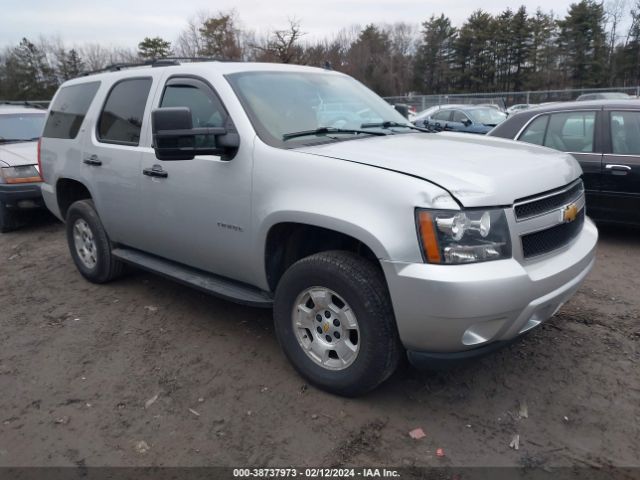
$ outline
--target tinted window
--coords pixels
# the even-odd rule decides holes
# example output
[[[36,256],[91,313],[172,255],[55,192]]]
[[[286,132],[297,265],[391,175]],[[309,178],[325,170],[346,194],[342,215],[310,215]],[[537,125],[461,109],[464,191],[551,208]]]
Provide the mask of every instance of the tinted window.
[[[109,94],[100,116],[98,124],[98,137],[101,141],[138,146],[145,107],[152,82],[150,78],[134,79],[121,81],[115,85]]]
[[[593,152],[595,117],[595,112],[568,112],[566,113],[557,113],[551,114],[544,143],[545,146],[567,152]]]
[[[193,128],[206,127],[219,127],[223,126],[225,114],[218,100],[212,93],[205,90],[206,86],[199,87],[192,84],[188,84],[172,83],[166,87],[161,103],[160,107],[189,107],[192,112]]]
[[[76,137],[86,114],[99,87],[100,82],[92,82],[64,87],[60,89],[51,107],[44,129],[43,137],[67,139],[72,139]]]
[[[454,111],[453,116],[453,120],[454,122],[463,123],[468,120],[468,118],[465,114],[460,111]]]
[[[640,155],[640,111],[619,111],[619,112],[610,112],[611,126],[612,150],[613,154]]]
[[[444,121],[449,121],[451,115],[451,111],[445,110],[435,113],[432,117],[433,120]]]
[[[45,117],[44,113],[8,114],[2,114],[0,109],[0,143],[15,141],[25,141],[37,139],[41,134]]]
[[[548,115],[544,115],[537,118],[532,122],[528,126],[518,139],[525,142],[539,145],[543,145],[544,141],[544,137],[549,117]]]
[[[172,79],[165,89],[160,106],[163,107],[187,107],[191,110],[193,126],[195,128],[218,127],[224,126],[226,114],[220,102],[213,92],[208,86],[201,82],[196,80],[186,80]],[[215,136],[211,135],[198,135],[195,140],[197,147],[215,147]]]

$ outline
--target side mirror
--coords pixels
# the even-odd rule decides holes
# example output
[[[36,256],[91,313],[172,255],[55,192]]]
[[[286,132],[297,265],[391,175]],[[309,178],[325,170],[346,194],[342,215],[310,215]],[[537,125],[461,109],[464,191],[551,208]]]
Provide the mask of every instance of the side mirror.
[[[394,104],[393,106],[395,109],[397,111],[406,118],[410,117],[409,116],[409,109],[408,105],[404,104]]]
[[[153,146],[158,160],[191,160],[197,155],[223,155],[233,154],[237,149],[240,143],[239,134],[230,131],[224,127],[193,128],[191,109],[187,107],[165,107],[152,111],[152,122]]]
[[[465,126],[465,127],[469,127],[472,123],[473,122],[469,119],[467,119],[462,122]]]

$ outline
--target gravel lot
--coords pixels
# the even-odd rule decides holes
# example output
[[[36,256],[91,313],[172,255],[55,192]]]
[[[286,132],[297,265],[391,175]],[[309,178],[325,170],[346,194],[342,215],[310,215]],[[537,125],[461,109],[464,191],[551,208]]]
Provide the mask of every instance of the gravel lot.
[[[420,372],[406,366],[373,394],[354,400],[330,396],[307,385],[287,363],[274,338],[270,311],[248,308],[213,298],[151,274],[135,272],[114,283],[98,287],[80,278],[68,254],[63,226],[44,214],[32,226],[0,237],[0,466],[132,465],[321,466],[343,465],[366,466],[450,465],[533,466],[640,466],[640,236],[637,230],[602,228],[597,265],[578,294],[551,320],[513,346],[474,363],[444,372]],[[408,431],[421,426],[427,435],[421,440],[410,439]],[[508,447],[515,433],[520,435],[519,451]],[[443,448],[445,457],[435,456],[436,448]],[[520,416],[526,404],[528,417]]]

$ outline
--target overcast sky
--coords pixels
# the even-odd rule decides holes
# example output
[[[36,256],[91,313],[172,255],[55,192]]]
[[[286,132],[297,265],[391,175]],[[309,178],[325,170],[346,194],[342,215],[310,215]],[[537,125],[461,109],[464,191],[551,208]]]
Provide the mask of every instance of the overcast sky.
[[[476,3],[463,0],[320,0],[313,1],[289,0],[272,0],[259,2],[247,0],[118,0],[0,0],[0,46],[16,45],[23,36],[35,40],[40,35],[50,36],[57,35],[67,44],[79,44],[87,42],[97,42],[110,45],[133,47],[146,36],[160,36],[173,42],[185,25],[187,19],[199,10],[214,11],[236,9],[244,28],[266,33],[270,29],[285,26],[289,17],[299,19],[308,38],[322,38],[342,28],[356,24],[405,22],[420,23],[433,14],[446,13],[457,26],[474,10],[480,7],[493,13],[521,4],[495,0],[486,0]],[[525,0],[523,2],[532,13],[538,7],[563,16],[572,2],[567,0]]]

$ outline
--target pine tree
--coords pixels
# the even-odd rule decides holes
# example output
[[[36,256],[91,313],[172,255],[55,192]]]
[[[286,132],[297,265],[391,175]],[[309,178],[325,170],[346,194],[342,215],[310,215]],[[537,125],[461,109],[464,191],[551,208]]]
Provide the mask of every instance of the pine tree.
[[[422,93],[439,93],[446,92],[449,88],[452,75],[451,66],[454,54],[454,41],[457,33],[449,18],[442,14],[438,17],[432,15],[429,20],[423,23],[422,37],[416,58],[415,75],[415,85]]]
[[[149,60],[154,59],[159,59],[168,57],[172,54],[171,49],[171,43],[159,37],[149,38],[151,37],[145,37],[143,41],[138,44],[138,54],[141,58]]]
[[[604,29],[605,19],[603,5],[593,0],[583,0],[570,6],[567,16],[558,22],[560,29],[560,44],[566,71],[570,80],[574,87],[590,87],[601,86],[606,80],[606,37]]]
[[[5,86],[6,94],[10,99],[21,100],[47,99],[52,96],[58,85],[54,70],[49,66],[45,54],[34,44],[24,37],[18,46],[9,53],[5,63]]]

